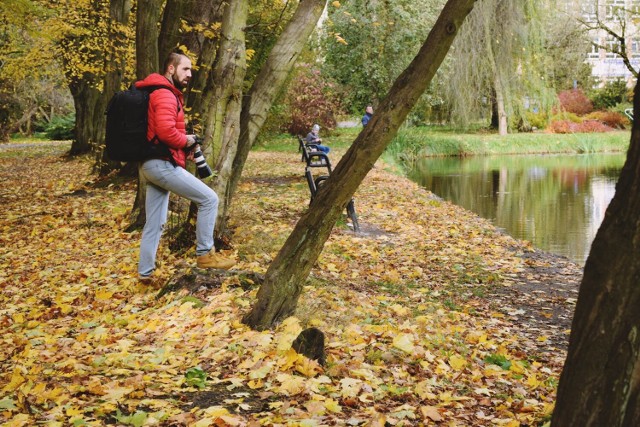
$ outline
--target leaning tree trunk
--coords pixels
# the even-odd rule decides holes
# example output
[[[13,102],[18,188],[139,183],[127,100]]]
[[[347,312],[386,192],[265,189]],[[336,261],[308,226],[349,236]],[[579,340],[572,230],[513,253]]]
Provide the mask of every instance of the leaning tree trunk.
[[[240,129],[240,117],[243,82],[246,73],[245,30],[248,12],[248,4],[244,2],[231,2],[225,11],[223,21],[221,42],[215,67],[212,73],[214,81],[221,82],[214,93],[213,105],[214,111],[210,116],[212,120],[214,129],[220,129],[219,149],[215,169],[217,173],[210,186],[220,195],[225,195],[225,186],[229,179],[238,144]],[[219,211],[225,211],[228,200],[224,197],[219,197]],[[207,156],[213,158],[213,150],[216,140],[212,138]]]
[[[567,357],[560,379],[556,406],[552,419],[552,426],[604,426],[611,427],[624,426],[628,427],[637,426],[640,419],[640,299],[640,223],[640,125],[634,121],[627,158],[616,187],[616,193],[607,210],[602,224],[594,240],[585,267],[573,320]],[[640,110],[640,87],[636,85],[634,97],[634,109]]]
[[[475,0],[448,0],[434,26],[418,54],[405,71],[396,80],[388,95],[381,103],[372,119],[359,135],[313,200],[309,209],[302,217],[270,266],[258,294],[258,300],[243,321],[255,329],[265,329],[293,313],[303,286],[312,266],[316,261],[335,223],[360,184],[384,150],[395,136],[398,129],[429,84],[446,55],[464,19],[472,9]]]
[[[285,84],[286,80],[303,48],[314,29],[324,9],[326,0],[301,0],[292,18],[276,42],[247,95],[242,102],[242,109],[240,121],[240,133],[237,151],[233,161],[231,175],[227,182],[219,181],[219,198],[227,201],[223,209],[219,209],[216,224],[218,230],[226,230],[226,219],[231,201],[240,179],[247,157],[254,142],[267,117],[268,112],[277,96]]]

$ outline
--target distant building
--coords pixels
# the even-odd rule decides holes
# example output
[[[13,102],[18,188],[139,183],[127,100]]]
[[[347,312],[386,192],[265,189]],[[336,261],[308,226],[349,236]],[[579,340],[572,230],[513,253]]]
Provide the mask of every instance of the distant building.
[[[620,35],[624,34],[627,55],[633,68],[640,71],[640,0],[581,0],[581,15],[586,24],[592,27],[598,27],[598,21]],[[623,78],[627,80],[629,85],[635,84],[633,77],[620,56],[614,52],[620,48],[619,40],[612,36],[603,28],[595,28],[588,31],[592,41],[591,50],[588,54],[587,62],[591,65],[593,76],[600,80],[602,84],[614,79]]]

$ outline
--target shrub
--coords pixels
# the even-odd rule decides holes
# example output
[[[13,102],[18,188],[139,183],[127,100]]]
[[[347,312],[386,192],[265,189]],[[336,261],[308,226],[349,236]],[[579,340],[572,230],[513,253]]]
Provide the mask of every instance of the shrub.
[[[586,114],[594,110],[592,103],[586,95],[579,89],[573,89],[571,90],[561,91],[558,96],[562,110],[570,113],[574,113],[580,115]]]
[[[584,120],[576,114],[567,112],[561,112],[563,113],[554,114],[556,115],[552,116],[551,121],[558,121],[565,120],[570,121],[570,122],[579,124]]]
[[[576,133],[578,124],[572,122],[568,120],[552,120],[546,130],[550,133],[565,134],[572,133]]]
[[[607,82],[602,88],[594,90],[591,94],[591,98],[594,108],[602,110],[612,108],[618,104],[629,100],[629,91],[626,85],[626,81],[623,79],[617,79],[612,81]]]
[[[75,118],[75,114],[70,114],[66,116],[56,116],[48,123],[43,126],[43,129],[46,137],[52,140],[70,140],[74,138]]]
[[[586,120],[578,125],[578,132],[585,133],[591,133],[606,132],[611,131],[614,129],[596,120]]]
[[[321,75],[319,71],[305,67],[292,82],[288,91],[286,99],[291,115],[291,120],[287,129],[288,133],[306,135],[315,122],[323,128],[329,131],[336,128],[336,115],[340,114],[340,101],[333,84],[326,81]]]
[[[585,120],[595,120],[600,122],[609,127],[616,129],[623,129],[630,124],[629,120],[625,115],[618,112],[612,111],[595,111],[585,116]]]
[[[539,129],[544,129],[547,125],[549,121],[548,115],[546,113],[542,112],[535,113],[530,111],[525,112],[525,117],[530,126]]]
[[[613,129],[596,120],[586,120],[580,123],[575,123],[569,120],[552,120],[546,130],[547,132],[552,133],[564,134],[573,133],[588,133],[605,132],[613,130]]]

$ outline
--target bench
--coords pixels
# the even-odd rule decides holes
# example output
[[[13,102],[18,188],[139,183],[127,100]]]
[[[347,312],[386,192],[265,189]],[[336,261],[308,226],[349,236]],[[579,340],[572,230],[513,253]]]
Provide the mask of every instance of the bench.
[[[302,161],[306,162],[305,171],[305,175],[311,195],[310,200],[312,201],[321,185],[328,179],[332,171],[330,159],[326,153],[318,150],[316,144],[307,144],[298,134],[299,149],[302,153]],[[346,207],[348,216],[351,219],[354,232],[359,232],[359,226],[355,209],[354,199],[352,198]],[[326,168],[326,173],[314,177],[313,168]]]

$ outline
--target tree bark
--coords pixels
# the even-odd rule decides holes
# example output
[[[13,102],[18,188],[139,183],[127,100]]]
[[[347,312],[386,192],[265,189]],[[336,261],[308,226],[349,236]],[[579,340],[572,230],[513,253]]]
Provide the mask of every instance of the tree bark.
[[[190,10],[195,0],[167,0],[164,10],[162,23],[158,45],[159,60],[162,61],[167,57],[170,52],[177,49],[181,36],[180,30],[181,26],[181,19],[184,15],[186,11]]]
[[[498,122],[498,133],[503,136],[508,134],[508,126],[507,115],[505,107],[504,91],[499,76],[495,75],[495,83],[494,85],[496,98],[495,96],[497,114]]]
[[[242,321],[256,329],[266,329],[293,313],[303,286],[312,266],[316,261],[336,221],[362,181],[386,147],[396,135],[398,129],[429,84],[446,55],[463,21],[473,7],[475,0],[448,0],[434,26],[418,54],[408,67],[396,80],[388,95],[381,103],[372,119],[359,135],[333,172],[314,198],[309,209],[301,218],[266,273],[265,281],[259,289],[257,302]]]
[[[136,15],[136,76],[139,80],[144,78],[151,73],[160,71],[161,63],[158,48],[158,42],[159,32],[157,24],[159,20],[163,1],[161,0],[138,0]]]
[[[70,150],[69,155],[74,156],[91,152],[93,146],[95,142],[92,138],[95,133],[94,128],[94,114],[96,105],[100,96],[100,92],[96,89],[91,77],[88,76],[68,84],[74,100],[75,115],[76,115],[75,121],[74,138]]]
[[[602,224],[596,235],[586,263],[572,326],[567,358],[560,378],[556,407],[552,419],[552,426],[629,426],[636,426],[640,417],[640,262],[637,257],[640,252],[640,229],[638,219],[640,215],[640,125],[634,121],[627,158],[616,187],[616,193],[607,210]],[[633,108],[640,109],[640,89],[636,84]]]
[[[219,209],[216,223],[219,230],[226,229],[226,219],[229,207],[242,173],[247,157],[259,131],[267,118],[267,114],[278,94],[282,89],[290,72],[320,17],[325,6],[326,0],[302,0],[291,19],[273,47],[266,62],[260,71],[247,95],[242,102],[242,110],[240,120],[240,133],[237,151],[233,161],[231,176],[226,183],[220,182],[220,198],[227,201],[223,210]]]
[[[130,0],[110,0],[110,6],[108,27],[109,37],[111,42],[108,46],[109,52],[105,52],[105,64],[106,72],[103,82],[103,90],[95,111],[95,117],[96,133],[94,137],[98,143],[96,149],[96,164],[94,168],[102,177],[115,169],[119,169],[122,163],[110,160],[104,148],[106,125],[106,117],[105,113],[109,100],[115,92],[119,90],[122,82],[126,59],[121,48],[127,44],[126,27],[132,7]]]
[[[213,158],[213,149],[217,143],[220,148],[215,168],[217,173],[211,184],[216,193],[224,195],[225,186],[229,179],[234,158],[237,150],[240,130],[240,118],[243,83],[246,72],[246,59],[245,30],[248,12],[248,4],[242,1],[230,2],[225,11],[222,26],[222,36],[215,66],[212,72],[213,80],[217,83],[213,103],[214,110],[210,117],[210,121],[214,123],[211,127],[218,131],[212,134],[220,136],[211,139],[206,151],[208,158]],[[219,197],[219,211],[225,211],[228,200],[224,197]],[[216,235],[220,234],[217,227]]]

